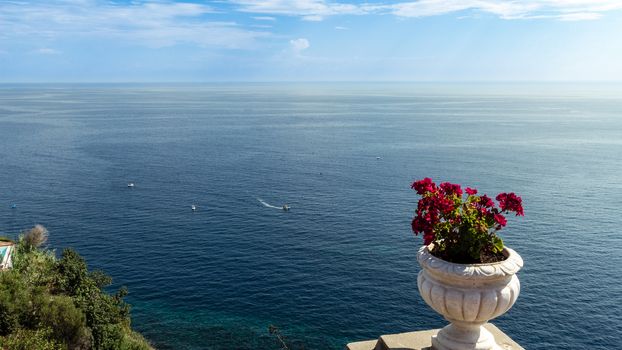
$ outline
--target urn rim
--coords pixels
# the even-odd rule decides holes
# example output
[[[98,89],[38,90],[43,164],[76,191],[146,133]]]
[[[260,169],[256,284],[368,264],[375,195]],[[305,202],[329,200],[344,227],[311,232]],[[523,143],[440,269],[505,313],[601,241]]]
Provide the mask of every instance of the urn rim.
[[[481,279],[493,279],[506,278],[515,274],[523,267],[523,261],[519,254],[509,247],[504,247],[503,254],[507,257],[504,260],[492,263],[484,263],[464,264],[449,262],[431,254],[433,243],[429,245],[421,247],[418,252],[417,259],[422,268],[427,271],[436,275],[443,275],[447,277],[454,278]]]

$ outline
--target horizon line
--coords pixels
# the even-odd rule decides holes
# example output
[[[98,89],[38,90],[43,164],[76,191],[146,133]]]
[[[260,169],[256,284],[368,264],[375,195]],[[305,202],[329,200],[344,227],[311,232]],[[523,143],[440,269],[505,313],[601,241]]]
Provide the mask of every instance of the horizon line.
[[[472,83],[479,84],[512,83],[518,84],[539,83],[598,83],[611,84],[622,83],[622,80],[209,80],[205,81],[8,81],[4,82],[0,81],[0,85],[55,84],[86,84],[84,85],[93,84],[191,84],[195,85],[200,84],[236,84],[295,83],[371,83],[440,83],[457,84]]]

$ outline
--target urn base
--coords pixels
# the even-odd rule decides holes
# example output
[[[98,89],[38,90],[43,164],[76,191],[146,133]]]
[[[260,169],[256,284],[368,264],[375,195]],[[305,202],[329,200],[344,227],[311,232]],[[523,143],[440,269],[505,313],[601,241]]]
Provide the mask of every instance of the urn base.
[[[502,350],[502,348],[496,343],[493,335],[481,325],[473,325],[452,323],[441,329],[438,334],[432,337],[432,349],[437,350]]]

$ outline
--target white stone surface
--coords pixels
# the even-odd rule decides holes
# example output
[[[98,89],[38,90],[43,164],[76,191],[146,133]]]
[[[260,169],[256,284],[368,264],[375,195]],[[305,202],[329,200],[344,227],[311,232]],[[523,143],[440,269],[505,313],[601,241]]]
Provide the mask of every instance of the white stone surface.
[[[378,340],[354,342],[346,345],[346,350],[430,350],[432,337],[440,331],[438,328],[431,330],[427,330],[386,335],[381,336]],[[497,344],[504,350],[526,350],[491,323],[482,326],[493,335]]]
[[[432,337],[432,347],[437,350],[498,350],[502,348],[495,342],[493,335],[483,327],[485,323],[507,312],[515,302],[520,292],[520,284],[516,274],[523,265],[523,260],[515,251],[509,248],[504,248],[504,254],[508,257],[504,261],[488,264],[458,264],[447,262],[432,255],[427,247],[423,247],[419,250],[417,258],[422,268],[418,276],[418,287],[421,295],[427,304],[452,323],[440,330],[437,335]]]

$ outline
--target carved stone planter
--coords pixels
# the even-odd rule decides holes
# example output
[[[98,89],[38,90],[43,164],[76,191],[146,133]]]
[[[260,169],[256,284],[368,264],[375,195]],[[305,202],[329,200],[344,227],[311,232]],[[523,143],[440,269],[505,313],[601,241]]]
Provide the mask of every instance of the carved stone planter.
[[[432,255],[426,245],[419,250],[417,258],[422,268],[418,276],[418,287],[421,295],[427,304],[449,321],[449,325],[440,330],[437,335],[432,337],[432,345],[435,350],[500,350],[491,333],[484,328],[484,324],[508,311],[517,299],[520,291],[520,284],[516,274],[523,265],[523,259],[513,250],[506,247],[503,253],[508,257],[504,261],[488,264],[458,264],[445,261]]]

